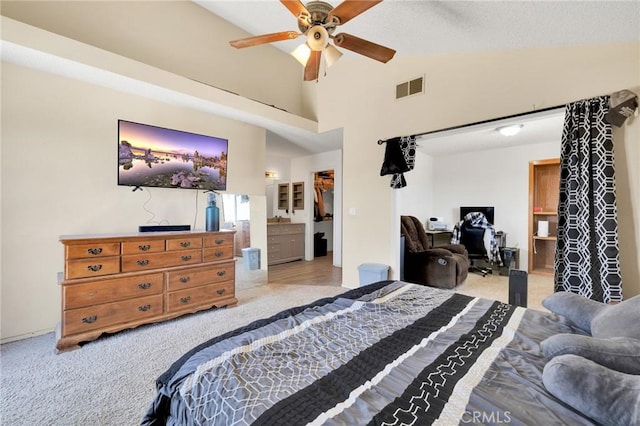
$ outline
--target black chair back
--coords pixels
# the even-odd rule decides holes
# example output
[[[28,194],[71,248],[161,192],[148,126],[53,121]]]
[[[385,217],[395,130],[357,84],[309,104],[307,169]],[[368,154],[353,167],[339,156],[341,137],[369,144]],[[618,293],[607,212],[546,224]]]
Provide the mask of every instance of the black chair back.
[[[484,235],[486,229],[472,226],[469,222],[465,221],[461,227],[460,243],[464,245],[467,250],[470,257],[488,257],[484,241]]]

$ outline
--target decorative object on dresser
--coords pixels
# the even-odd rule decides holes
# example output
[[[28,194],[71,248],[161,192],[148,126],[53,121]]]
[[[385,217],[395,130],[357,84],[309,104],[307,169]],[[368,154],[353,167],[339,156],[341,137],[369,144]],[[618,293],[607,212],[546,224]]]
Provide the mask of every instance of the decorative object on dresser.
[[[274,223],[267,223],[268,255],[268,265],[288,262],[305,258],[305,224],[301,223],[279,222]]]
[[[64,273],[59,277],[62,293],[62,307],[61,322],[58,328],[56,348],[58,352],[80,348],[78,343],[95,340],[103,333],[112,333],[144,324],[162,321],[213,307],[223,307],[236,304],[235,291],[234,231],[218,232],[192,231],[188,232],[148,233],[61,236],[60,240],[65,249]]]
[[[215,231],[219,231],[219,209],[216,204],[216,191],[211,191],[207,193],[208,205],[206,211],[206,231],[209,232]]]

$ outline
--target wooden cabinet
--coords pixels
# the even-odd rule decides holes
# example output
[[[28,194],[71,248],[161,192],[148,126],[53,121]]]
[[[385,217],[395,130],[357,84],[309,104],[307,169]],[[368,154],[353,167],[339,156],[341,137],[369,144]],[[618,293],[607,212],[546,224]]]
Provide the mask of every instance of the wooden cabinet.
[[[304,182],[292,182],[292,211],[300,210],[304,210]]]
[[[64,270],[59,280],[62,291],[62,309],[60,326],[57,331],[57,351],[65,351],[79,348],[79,343],[94,340],[103,333],[111,333],[149,323],[157,322],[216,306],[221,307],[236,304],[235,290],[234,231],[216,232],[183,232],[120,234],[96,236],[79,235],[59,237],[65,249]]]
[[[554,273],[554,265],[558,219],[557,212],[559,197],[560,159],[552,159],[533,161],[529,163],[529,249],[528,265],[529,273],[550,275]],[[547,235],[539,235],[539,229],[548,228]],[[540,222],[545,222],[549,225],[541,227]]]
[[[286,210],[288,213],[289,207],[289,183],[282,183],[278,184],[277,203],[279,210]]]
[[[304,259],[305,253],[305,225],[297,223],[267,223],[268,257],[268,265],[283,263],[296,260]]]
[[[293,182],[292,184],[284,183],[278,184],[277,203],[278,209],[289,212],[289,208],[293,213],[297,210],[304,210],[304,182]]]

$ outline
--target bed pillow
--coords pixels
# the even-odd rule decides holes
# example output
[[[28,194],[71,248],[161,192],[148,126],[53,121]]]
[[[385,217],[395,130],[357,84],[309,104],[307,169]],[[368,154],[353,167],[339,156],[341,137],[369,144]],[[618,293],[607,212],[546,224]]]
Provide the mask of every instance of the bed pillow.
[[[569,292],[557,292],[543,299],[542,305],[550,311],[554,313],[562,316],[570,320],[583,330],[591,334],[591,322],[603,309],[607,308],[607,305],[592,300],[577,294]]]
[[[640,340],[631,338],[623,338],[600,339],[586,336],[570,334],[557,334],[546,339],[539,344],[545,356],[550,359],[563,355],[570,354],[577,355],[593,361],[598,364],[623,373],[640,375]]]
[[[556,357],[546,364],[543,371],[543,382],[548,391],[559,399],[585,415],[603,424],[609,424],[613,421],[617,424],[640,424],[640,376],[627,374],[615,371],[597,364],[580,356],[568,354]]]
[[[603,305],[606,307],[598,311],[591,322],[591,333],[593,337],[601,338],[620,337],[628,337],[640,340],[640,295],[638,295],[615,305]]]

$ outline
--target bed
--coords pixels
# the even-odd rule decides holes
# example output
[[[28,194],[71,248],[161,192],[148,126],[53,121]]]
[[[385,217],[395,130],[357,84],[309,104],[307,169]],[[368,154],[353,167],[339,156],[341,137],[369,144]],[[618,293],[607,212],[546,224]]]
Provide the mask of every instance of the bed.
[[[498,424],[529,425],[594,424],[590,420],[549,394],[542,383],[542,372],[546,361],[538,345],[543,339],[558,333],[585,334],[560,316],[434,288],[397,281],[383,281],[348,291],[336,297],[321,299],[311,304],[290,309],[212,339],[194,348],[179,359],[157,380],[157,394],[142,421],[142,425],[237,425],[252,424],[293,425],[302,424],[353,425]]]

